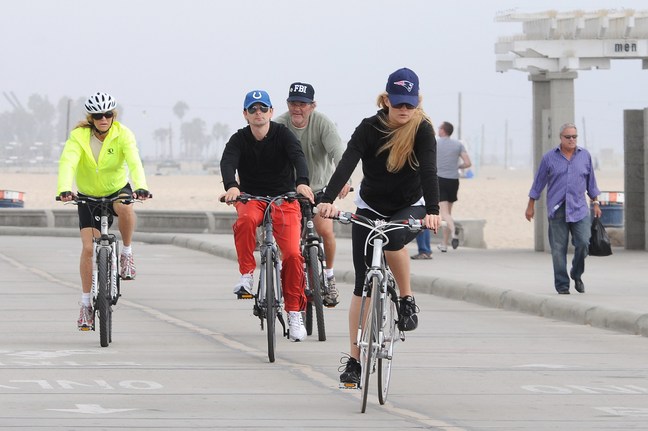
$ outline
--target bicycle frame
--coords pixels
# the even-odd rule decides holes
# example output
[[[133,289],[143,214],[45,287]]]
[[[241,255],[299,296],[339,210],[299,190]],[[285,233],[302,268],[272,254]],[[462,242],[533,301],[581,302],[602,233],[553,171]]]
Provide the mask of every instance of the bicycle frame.
[[[107,347],[112,341],[112,307],[117,304],[120,295],[120,285],[118,251],[118,240],[114,234],[109,233],[109,204],[119,200],[126,204],[131,204],[137,200],[127,195],[120,195],[109,198],[105,197],[97,198],[87,196],[75,197],[73,203],[77,205],[93,203],[97,205],[100,215],[100,236],[93,236],[93,248],[91,296],[93,313],[99,317],[100,346]],[[93,321],[92,331],[96,330],[96,317]],[[60,200],[60,196],[55,199]]]
[[[306,327],[308,336],[312,334],[313,324],[313,308],[315,308],[315,316],[317,324],[318,334],[318,341],[326,341],[326,335],[324,319],[324,313],[323,296],[327,290],[328,285],[324,271],[326,265],[322,240],[317,233],[314,226],[311,202],[305,197],[300,196],[297,198],[301,201],[302,217],[302,226],[301,245],[302,255],[304,259],[304,269],[306,284],[306,294],[308,301],[306,312]]]
[[[276,340],[274,323],[277,318],[281,324],[283,329],[283,335],[287,335],[285,324],[283,317],[283,296],[281,284],[280,269],[280,262],[278,258],[278,249],[274,238],[272,216],[272,203],[269,203],[264,213],[263,228],[264,233],[263,237],[263,241],[260,248],[261,257],[260,262],[260,274],[255,306],[258,307],[261,327],[263,329],[264,317],[267,324],[268,350],[269,362],[275,362],[275,351]]]
[[[283,330],[283,336],[289,336],[283,316],[283,295],[281,283],[281,270],[278,249],[274,238],[272,217],[273,205],[282,200],[290,201],[296,199],[296,193],[293,192],[274,197],[256,196],[241,194],[236,200],[243,203],[253,200],[264,202],[268,205],[265,209],[262,223],[263,229],[263,239],[260,249],[260,274],[253,312],[260,320],[261,329],[264,330],[264,320],[266,328],[268,347],[268,357],[270,362],[275,362],[275,347],[276,343],[275,326],[275,320],[279,320]]]
[[[393,230],[406,228],[414,232],[422,228],[422,220],[415,219],[387,221],[381,220],[373,220],[357,214],[341,212],[333,218],[343,223],[355,223],[370,229],[364,245],[364,253],[366,257],[369,245],[373,246],[371,264],[366,268],[356,339],[356,344],[360,351],[361,376],[358,388],[362,390],[362,413],[366,410],[367,398],[370,375],[374,373],[378,364],[378,392],[380,405],[386,402],[391,375],[394,344],[399,337],[402,342],[405,338],[401,330],[396,337],[396,324],[400,317],[398,307],[398,296],[395,290],[395,281],[384,255],[383,249],[389,240],[387,233]]]
[[[107,202],[101,204],[100,226],[101,224],[100,236],[93,238],[93,269],[92,286],[91,290],[93,301],[96,302],[98,294],[98,266],[100,249],[106,249],[110,255],[110,273],[109,277],[110,281],[110,296],[112,305],[116,305],[120,295],[119,290],[119,262],[117,258],[119,245],[115,235],[109,233],[109,217],[107,211]]]

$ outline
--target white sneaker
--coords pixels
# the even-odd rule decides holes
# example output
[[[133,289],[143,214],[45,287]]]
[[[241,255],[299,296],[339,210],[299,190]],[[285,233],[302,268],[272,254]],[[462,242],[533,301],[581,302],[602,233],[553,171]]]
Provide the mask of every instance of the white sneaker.
[[[252,274],[243,274],[240,279],[238,283],[234,287],[233,292],[238,295],[242,295],[245,294],[249,295],[253,295],[253,285],[254,283]]]
[[[134,280],[136,275],[136,269],[132,253],[130,254],[126,254],[122,253],[120,256],[120,275],[121,279],[126,280]]]
[[[297,311],[288,311],[289,336],[290,340],[295,341],[301,341],[305,339],[307,332],[305,328],[302,320],[302,316],[301,312]]]

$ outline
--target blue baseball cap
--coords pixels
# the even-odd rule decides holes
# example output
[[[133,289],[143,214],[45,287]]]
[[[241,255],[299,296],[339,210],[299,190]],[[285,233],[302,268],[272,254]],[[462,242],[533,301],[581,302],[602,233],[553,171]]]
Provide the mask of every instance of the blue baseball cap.
[[[398,105],[404,103],[414,106],[419,106],[419,80],[417,75],[411,70],[407,68],[401,68],[390,75],[387,81],[386,89],[391,105]]]
[[[270,98],[267,92],[262,90],[253,90],[246,94],[243,108],[246,109],[256,103],[260,103],[268,107],[272,107],[272,102],[271,104]]]

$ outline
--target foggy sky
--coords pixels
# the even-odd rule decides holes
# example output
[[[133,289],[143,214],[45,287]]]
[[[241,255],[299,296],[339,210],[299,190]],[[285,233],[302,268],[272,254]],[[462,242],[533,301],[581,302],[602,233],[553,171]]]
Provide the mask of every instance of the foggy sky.
[[[135,132],[144,157],[154,155],[153,129],[172,126],[177,133],[178,121],[171,109],[179,99],[190,105],[184,121],[200,116],[207,122],[208,132],[215,121],[228,124],[232,133],[244,125],[242,114],[243,94],[255,88],[269,91],[277,116],[285,111],[288,86],[294,80],[314,84],[318,109],[337,123],[342,137],[347,140],[360,121],[376,112],[375,97],[384,89],[387,75],[400,67],[410,67],[420,76],[424,107],[436,125],[445,120],[458,125],[458,94],[462,94],[462,137],[473,150],[480,145],[481,133],[485,129],[485,153],[503,154],[505,123],[513,146],[513,156],[531,154],[531,85],[525,72],[496,73],[494,47],[498,37],[522,33],[522,23],[497,23],[494,19],[498,11],[515,9],[520,12],[614,9],[627,8],[648,9],[645,1],[555,1],[453,1],[414,0],[403,2],[380,0],[338,0],[312,1],[282,0],[255,2],[236,0],[113,0],[107,3],[72,0],[5,0],[0,9],[0,90],[14,93],[24,104],[32,93],[45,94],[54,105],[62,96],[85,97],[97,91],[110,92],[125,109],[122,121]],[[640,60],[613,61],[610,70],[579,71],[576,83],[576,123],[582,135],[586,123],[587,146],[594,151],[609,147],[622,152],[622,109],[642,109],[648,106],[648,70],[642,70]],[[0,112],[12,109],[3,96],[0,100]]]

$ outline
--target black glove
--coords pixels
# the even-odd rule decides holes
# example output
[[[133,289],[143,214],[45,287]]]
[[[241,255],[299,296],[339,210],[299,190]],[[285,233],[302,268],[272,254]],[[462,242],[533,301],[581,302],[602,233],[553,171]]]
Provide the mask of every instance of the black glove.
[[[138,199],[143,199],[148,198],[151,196],[148,190],[144,189],[138,189],[134,191],[134,193]]]
[[[69,191],[65,191],[60,193],[58,197],[56,197],[56,200],[63,202],[68,202],[73,200],[76,199],[76,195],[73,192]]]

